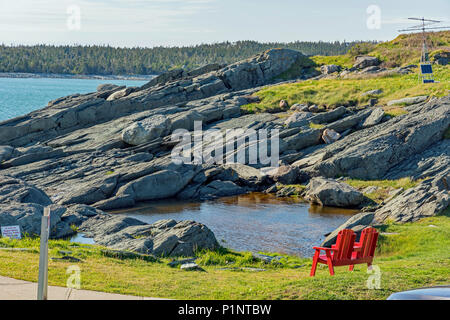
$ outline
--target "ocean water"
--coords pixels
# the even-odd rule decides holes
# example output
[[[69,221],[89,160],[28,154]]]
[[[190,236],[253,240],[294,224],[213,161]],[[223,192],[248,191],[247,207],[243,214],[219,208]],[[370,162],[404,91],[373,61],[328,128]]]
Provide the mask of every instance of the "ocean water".
[[[68,79],[46,78],[0,78],[0,121],[6,120],[23,115],[46,106],[48,102],[57,98],[77,93],[83,94],[96,91],[97,85],[105,83],[111,83],[119,85],[134,86],[141,86],[148,81],[122,80],[109,80],[87,79]]]

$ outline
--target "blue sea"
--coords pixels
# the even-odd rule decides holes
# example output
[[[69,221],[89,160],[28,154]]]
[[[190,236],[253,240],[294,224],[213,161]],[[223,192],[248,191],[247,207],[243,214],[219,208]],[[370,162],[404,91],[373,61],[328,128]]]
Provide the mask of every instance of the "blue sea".
[[[42,78],[0,78],[0,121],[4,121],[18,116],[23,115],[46,106],[48,102],[57,98],[77,93],[83,94],[84,93],[95,92],[98,85],[105,83],[111,83],[119,85],[134,86],[141,86],[148,81],[121,80],[76,79]]]

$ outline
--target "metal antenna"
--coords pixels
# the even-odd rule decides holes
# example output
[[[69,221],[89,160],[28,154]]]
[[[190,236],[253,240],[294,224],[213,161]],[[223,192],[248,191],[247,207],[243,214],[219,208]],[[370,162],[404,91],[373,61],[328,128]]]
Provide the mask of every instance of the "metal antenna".
[[[403,32],[422,31],[423,41],[423,50],[421,60],[422,64],[428,62],[429,58],[428,48],[427,43],[427,36],[426,34],[428,30],[439,30],[450,29],[450,26],[439,26],[435,27],[434,25],[438,24],[443,22],[443,21],[427,19],[423,18],[416,18],[412,17],[414,18],[407,18],[410,20],[419,21],[423,22],[419,25],[415,25],[406,29],[399,30],[399,32]]]

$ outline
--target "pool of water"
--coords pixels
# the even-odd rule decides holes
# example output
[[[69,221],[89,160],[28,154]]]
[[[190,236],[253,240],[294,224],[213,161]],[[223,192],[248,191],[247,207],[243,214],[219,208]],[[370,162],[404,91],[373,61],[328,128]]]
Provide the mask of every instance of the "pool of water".
[[[238,251],[275,252],[310,257],[313,253],[312,247],[321,244],[325,237],[324,235],[332,231],[358,212],[354,210],[316,207],[293,199],[281,199],[267,194],[251,194],[198,203],[172,200],[144,203],[130,210],[112,212],[126,215],[150,223],[163,219],[192,220],[205,224],[213,231],[222,246]]]

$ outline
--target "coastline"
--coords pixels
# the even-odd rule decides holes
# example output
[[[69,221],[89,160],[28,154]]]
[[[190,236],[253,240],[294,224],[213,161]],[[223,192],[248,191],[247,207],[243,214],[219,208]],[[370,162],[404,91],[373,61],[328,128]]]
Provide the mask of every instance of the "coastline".
[[[61,74],[34,73],[18,73],[0,72],[0,78],[14,78],[18,79],[31,78],[43,78],[66,79],[70,79],[103,80],[129,80],[144,81],[148,81],[152,79],[158,75],[152,75],[83,75]]]

